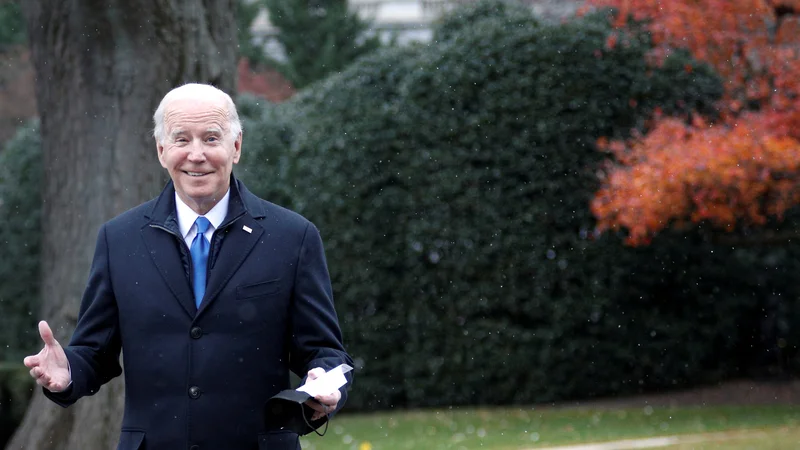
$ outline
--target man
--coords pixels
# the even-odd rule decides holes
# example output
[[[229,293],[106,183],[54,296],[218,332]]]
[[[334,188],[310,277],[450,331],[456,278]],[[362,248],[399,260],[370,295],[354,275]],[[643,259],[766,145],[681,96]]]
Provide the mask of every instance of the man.
[[[289,370],[313,380],[329,369],[352,362],[343,347],[321,239],[317,228],[301,216],[254,196],[231,173],[241,154],[242,131],[235,105],[228,95],[210,85],[188,84],[167,93],[154,115],[158,159],[172,178],[160,196],[107,222],[100,229],[89,279],[81,304],[78,323],[69,346],[61,348],[45,321],[38,324],[45,348],[23,361],[49,398],[65,408],[120,374],[119,354],[122,349],[126,388],[125,408],[118,450],[300,449],[298,434],[265,419],[264,406],[269,398],[289,387]],[[305,432],[318,428],[345,402],[345,387],[296,406],[310,423]]]

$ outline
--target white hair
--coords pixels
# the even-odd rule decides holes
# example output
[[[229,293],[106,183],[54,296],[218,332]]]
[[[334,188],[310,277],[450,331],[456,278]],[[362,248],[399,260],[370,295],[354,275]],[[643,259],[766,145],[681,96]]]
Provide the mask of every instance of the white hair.
[[[173,89],[164,96],[155,112],[153,117],[154,125],[154,129],[153,134],[157,142],[161,144],[165,143],[166,136],[164,126],[164,118],[167,106],[171,102],[178,99],[199,98],[207,97],[217,95],[221,95],[225,100],[227,107],[231,139],[236,140],[242,131],[242,127],[235,104],[230,96],[223,91],[213,86],[207,84],[189,83]]]

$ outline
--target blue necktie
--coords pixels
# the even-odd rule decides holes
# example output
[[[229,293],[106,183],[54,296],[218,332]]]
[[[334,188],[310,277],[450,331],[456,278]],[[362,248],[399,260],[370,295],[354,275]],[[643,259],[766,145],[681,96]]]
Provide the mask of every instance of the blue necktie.
[[[195,223],[197,230],[197,234],[192,242],[190,251],[191,253],[193,269],[193,287],[196,305],[199,308],[205,293],[206,287],[207,262],[209,251],[209,243],[204,234],[210,225],[209,219],[201,216],[196,219]]]

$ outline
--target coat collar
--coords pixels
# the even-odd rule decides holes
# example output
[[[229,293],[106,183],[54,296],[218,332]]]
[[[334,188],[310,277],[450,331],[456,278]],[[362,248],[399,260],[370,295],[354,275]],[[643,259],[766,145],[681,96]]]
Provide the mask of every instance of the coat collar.
[[[265,217],[266,213],[264,206],[258,198],[247,189],[245,185],[231,174],[230,185],[230,201],[226,218],[220,226],[221,228],[245,213],[247,213],[256,220]],[[145,212],[145,217],[149,219],[151,223],[165,227],[178,233],[175,199],[174,201],[175,190],[173,182],[170,180],[157,198],[152,207]]]
[[[205,297],[199,311],[196,309],[190,283],[185,272],[178,247],[174,245],[174,237],[181,238],[176,216],[174,184],[170,181],[145,215],[149,220],[142,230],[144,240],[153,260],[173,294],[189,315],[195,319],[213,303],[221,291],[259,240],[264,231],[260,219],[266,216],[265,206],[260,199],[248,191],[245,185],[231,176],[230,199],[226,218],[215,233],[222,232],[226,233],[225,242],[211,261]],[[236,226],[242,225],[240,232],[229,232],[228,225],[237,220]],[[175,236],[173,237],[157,228],[168,230]]]

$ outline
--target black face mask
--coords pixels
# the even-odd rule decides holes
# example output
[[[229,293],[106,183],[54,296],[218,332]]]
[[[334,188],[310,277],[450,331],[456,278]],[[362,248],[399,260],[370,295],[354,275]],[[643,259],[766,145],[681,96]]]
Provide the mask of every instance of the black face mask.
[[[320,434],[313,425],[308,421],[315,411],[304,403],[312,398],[309,394],[292,389],[288,389],[280,392],[268,400],[264,407],[264,418],[267,431],[291,430],[301,436],[313,432],[322,437],[327,431],[329,421],[325,421],[325,430]]]

